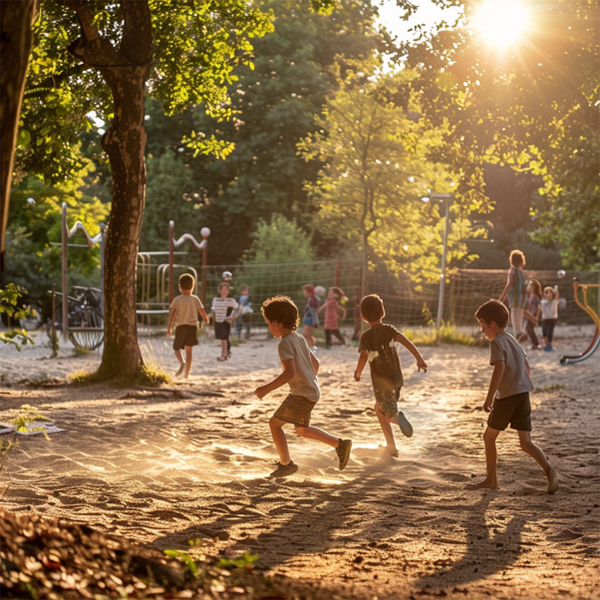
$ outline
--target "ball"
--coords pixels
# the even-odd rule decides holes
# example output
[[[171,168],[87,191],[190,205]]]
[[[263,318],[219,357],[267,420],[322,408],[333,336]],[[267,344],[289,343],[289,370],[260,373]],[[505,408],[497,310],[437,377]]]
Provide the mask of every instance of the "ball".
[[[227,271],[226,271],[222,273],[222,277],[223,281],[231,281],[232,277],[232,276],[231,272]]]
[[[325,295],[326,291],[325,287],[321,286],[316,286],[315,289],[315,293],[319,296],[321,297]]]
[[[562,279],[566,277],[566,273],[563,269],[557,271],[557,275],[559,279]]]

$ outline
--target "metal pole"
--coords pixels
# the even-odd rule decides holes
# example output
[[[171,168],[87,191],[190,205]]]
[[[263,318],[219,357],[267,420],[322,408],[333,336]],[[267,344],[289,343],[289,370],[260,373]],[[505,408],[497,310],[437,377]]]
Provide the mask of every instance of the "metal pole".
[[[334,279],[334,285],[337,287],[341,287],[341,267],[340,262],[336,262],[335,264]]]
[[[207,240],[208,239],[204,238],[204,245],[202,249],[202,284],[201,301],[204,306],[206,302],[207,275]]]
[[[174,252],[175,248],[174,241],[174,222],[170,220],[169,225],[169,306],[173,302],[174,296]]]
[[[450,199],[445,199],[445,224],[443,244],[443,249],[439,292],[437,318],[436,323],[436,328],[439,330],[442,321],[444,302],[445,273],[446,269],[447,247],[449,227],[449,211]]]
[[[68,253],[67,243],[68,241],[67,216],[67,204],[63,202],[62,207],[61,229],[62,233],[61,242],[62,240],[62,256],[61,260],[62,272],[62,293],[63,297],[62,302],[62,315],[63,325],[62,329],[64,342],[68,339]]]

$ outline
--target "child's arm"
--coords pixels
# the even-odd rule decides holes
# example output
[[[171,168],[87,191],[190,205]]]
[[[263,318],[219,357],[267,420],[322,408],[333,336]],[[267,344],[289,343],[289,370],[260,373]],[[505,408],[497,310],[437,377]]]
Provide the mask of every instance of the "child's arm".
[[[209,324],[209,319],[204,308],[200,308],[199,307],[198,312],[205,323]]]
[[[170,311],[168,327],[167,333],[167,337],[168,337],[172,334],[172,330],[174,323],[176,314],[176,310],[175,309],[171,309]]]
[[[510,290],[513,286],[513,274],[511,270],[510,269],[507,283],[504,289],[499,298],[499,302],[504,302],[508,296],[509,289]]]
[[[318,374],[320,363],[317,358],[316,358],[312,352],[310,352],[310,355],[311,363],[313,367],[316,376]]]
[[[355,372],[354,376],[356,381],[360,381],[361,374],[368,360],[369,352],[368,350],[364,350],[360,352],[357,366]]]
[[[290,358],[291,359],[282,360],[281,363],[284,371],[276,378],[267,384],[256,389],[254,393],[259,399],[261,399],[268,394],[289,382],[296,374],[296,369],[294,359]]]
[[[536,326],[537,324],[537,317],[533,315],[533,314],[526,310],[524,310],[524,316],[527,320],[532,321]]]
[[[490,412],[501,380],[504,374],[505,368],[505,361],[498,361],[493,364],[494,367],[488,391],[483,407],[484,411]]]
[[[555,285],[554,290],[554,299],[557,300],[560,298],[559,289],[558,290],[558,285]]]
[[[413,343],[409,340],[402,334],[400,333],[396,336],[395,341],[398,342],[406,348],[415,358],[417,363],[418,371],[423,370],[426,372],[428,367],[420,353]]]
[[[338,309],[341,309],[343,314],[342,313],[341,320],[345,320],[347,316],[347,310],[345,307],[338,304]]]
[[[316,309],[318,314],[319,313],[326,307],[326,306],[328,302],[327,300],[326,302]]]

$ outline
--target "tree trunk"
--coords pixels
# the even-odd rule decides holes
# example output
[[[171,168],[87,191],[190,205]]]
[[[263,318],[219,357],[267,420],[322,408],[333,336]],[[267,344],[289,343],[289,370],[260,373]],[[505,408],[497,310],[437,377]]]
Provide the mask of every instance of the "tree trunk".
[[[111,69],[104,73],[113,95],[115,116],[111,126],[102,139],[102,146],[109,156],[113,179],[113,198],[105,254],[105,332],[103,358],[98,373],[102,378],[109,379],[115,377],[133,378],[138,375],[143,364],[137,338],[136,295],[137,255],[145,198],[146,172],[144,157],[146,134],[143,126],[144,116],[144,86],[147,68],[130,66]]]
[[[16,145],[19,119],[29,59],[33,44],[32,25],[37,15],[38,7],[38,0],[1,0],[0,6],[0,178],[0,283],[4,269],[5,241],[14,156]]]

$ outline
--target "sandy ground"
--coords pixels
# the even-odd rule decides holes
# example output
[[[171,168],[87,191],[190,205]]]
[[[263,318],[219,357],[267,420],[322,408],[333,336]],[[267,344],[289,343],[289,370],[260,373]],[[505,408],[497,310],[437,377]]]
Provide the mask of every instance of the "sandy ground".
[[[450,346],[422,349],[431,371],[417,375],[411,355],[401,354],[406,381],[402,405],[416,432],[410,440],[397,433],[400,458],[388,458],[379,446],[384,441],[374,411],[369,376],[357,384],[352,377],[358,353],[354,347],[320,350],[322,399],[313,412],[313,424],[355,441],[348,469],[339,473],[333,449],[289,434],[293,459],[301,466],[297,474],[285,480],[267,479],[276,458],[267,420],[284,396],[283,389],[259,401],[252,390],[279,373],[275,340],[257,339],[234,348],[231,362],[217,363],[218,343],[207,340],[196,349],[191,379],[150,391],[54,385],[72,371],[92,370],[100,361],[98,354],[78,355],[66,344],[54,360],[40,333],[37,344],[20,352],[0,346],[0,422],[14,416],[22,404],[34,405],[67,431],[50,437],[20,438],[1,475],[2,490],[11,479],[1,506],[18,514],[33,512],[75,521],[163,549],[187,549],[189,540],[197,540],[194,552],[221,553],[234,558],[247,551],[260,555],[257,565],[273,578],[284,576],[318,582],[334,598],[397,599],[439,596],[458,598],[600,598],[600,465],[598,457],[600,352],[585,362],[561,368],[557,360],[561,353],[580,353],[592,339],[591,328],[558,329],[556,353],[532,352],[534,436],[560,474],[561,487],[553,497],[545,494],[546,480],[535,462],[519,450],[516,433],[508,432],[499,437],[499,490],[468,491],[465,486],[484,473],[482,434],[486,417],[480,409],[490,374],[487,349]],[[165,338],[141,341],[147,357],[173,372],[176,364]]]

